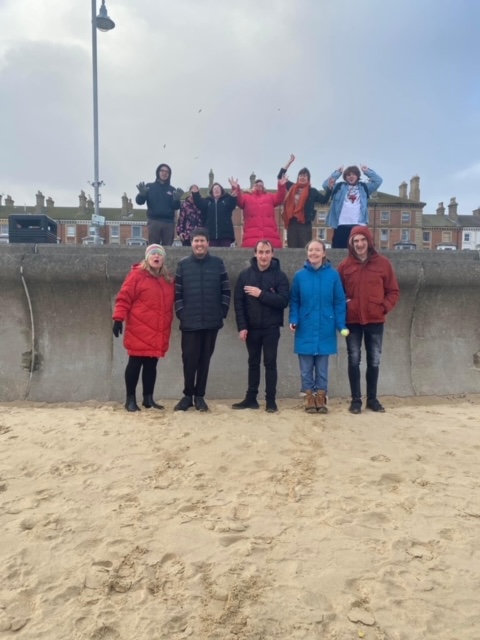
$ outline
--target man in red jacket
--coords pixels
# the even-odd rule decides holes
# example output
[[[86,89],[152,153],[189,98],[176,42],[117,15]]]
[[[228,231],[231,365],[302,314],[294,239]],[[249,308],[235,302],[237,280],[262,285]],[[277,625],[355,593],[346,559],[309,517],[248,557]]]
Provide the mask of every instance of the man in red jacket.
[[[375,250],[369,229],[365,226],[356,226],[351,231],[348,243],[349,256],[341,262],[338,269],[345,290],[347,301],[347,327],[350,333],[347,338],[348,372],[352,398],[349,412],[356,414],[361,413],[362,403],[360,372],[362,338],[364,340],[367,362],[366,378],[367,396],[366,407],[376,412],[385,412],[384,408],[378,400],[377,391],[384,325],[386,316],[397,304],[399,297],[399,289],[393,267],[390,261]]]

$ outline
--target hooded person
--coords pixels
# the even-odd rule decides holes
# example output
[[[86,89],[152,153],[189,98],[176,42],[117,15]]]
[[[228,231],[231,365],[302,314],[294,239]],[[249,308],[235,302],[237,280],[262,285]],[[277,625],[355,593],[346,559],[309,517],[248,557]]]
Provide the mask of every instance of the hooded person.
[[[125,408],[130,412],[139,411],[136,399],[136,389],[141,370],[143,387],[143,407],[148,408],[163,409],[162,405],[157,404],[153,399],[158,359],[164,357],[169,348],[174,304],[174,282],[165,265],[166,256],[164,248],[156,243],[146,247],[145,258],[141,263],[133,265],[132,269],[126,278],[116,298],[113,315],[113,335],[118,338],[123,332],[123,323],[126,323],[124,342],[129,358],[125,372],[126,394]]]
[[[180,198],[183,192],[171,186],[171,169],[169,165],[162,163],[157,168],[155,174],[156,177],[155,182],[149,183],[140,182],[137,186],[139,192],[136,197],[136,203],[139,205],[147,204],[147,212],[148,240],[149,244],[161,244],[167,246],[172,245],[175,235],[175,211],[180,208]]]
[[[349,333],[347,338],[348,372],[352,398],[349,410],[355,414],[361,413],[362,403],[360,369],[362,341],[364,341],[367,362],[366,377],[366,407],[376,412],[386,411],[377,399],[377,392],[384,328],[387,314],[394,309],[399,299],[399,289],[393,266],[387,258],[376,251],[371,233],[368,227],[359,225],[352,228],[348,242],[348,256],[339,264],[338,271],[345,291],[347,302],[347,326]]]
[[[312,238],[312,223],[316,216],[315,204],[326,204],[330,198],[331,190],[330,186],[325,187],[325,192],[321,192],[311,186],[311,177],[309,169],[305,167],[299,171],[296,183],[286,181],[286,186],[288,190],[284,204],[283,217],[284,225],[287,232],[287,247],[292,248],[304,248]],[[277,178],[282,179],[289,167],[295,160],[293,153],[285,166],[281,168]]]

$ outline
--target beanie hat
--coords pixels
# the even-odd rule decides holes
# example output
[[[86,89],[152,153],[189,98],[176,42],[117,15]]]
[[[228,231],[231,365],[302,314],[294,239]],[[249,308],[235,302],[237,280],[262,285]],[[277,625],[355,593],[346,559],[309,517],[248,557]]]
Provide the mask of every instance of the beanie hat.
[[[157,252],[165,258],[166,254],[165,250],[161,245],[157,244],[150,244],[152,245],[147,246],[145,253],[145,259],[148,259],[149,255],[153,252]]]

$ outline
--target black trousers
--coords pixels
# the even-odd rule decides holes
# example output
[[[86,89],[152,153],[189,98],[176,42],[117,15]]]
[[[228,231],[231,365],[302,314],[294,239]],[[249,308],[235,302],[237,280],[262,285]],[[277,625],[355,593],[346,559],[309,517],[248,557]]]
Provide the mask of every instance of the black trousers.
[[[158,358],[150,357],[130,356],[125,372],[126,394],[129,395],[135,395],[141,369],[142,373],[143,395],[153,395],[156,379],[156,373]]]
[[[312,223],[308,222],[303,224],[299,223],[296,218],[291,219],[287,229],[287,242],[288,248],[305,248],[312,238]]]
[[[184,395],[187,396],[205,397],[210,361],[214,351],[218,330],[210,330],[183,331],[181,343],[182,347],[182,355],[184,378]]]
[[[333,231],[332,244],[332,248],[348,248],[348,242],[351,230],[358,225],[340,225]]]
[[[256,399],[258,392],[260,380],[260,368],[262,352],[263,350],[263,361],[265,369],[265,394],[266,400],[275,400],[278,375],[277,372],[277,357],[278,345],[280,337],[280,328],[274,328],[248,330],[246,344],[249,356],[248,361],[248,382],[247,397],[250,399]]]

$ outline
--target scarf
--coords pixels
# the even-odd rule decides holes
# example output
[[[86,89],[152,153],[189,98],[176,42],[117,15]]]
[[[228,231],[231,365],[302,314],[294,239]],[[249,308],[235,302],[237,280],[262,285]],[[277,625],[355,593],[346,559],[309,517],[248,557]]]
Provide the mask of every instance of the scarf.
[[[311,184],[301,185],[297,183],[291,187],[286,197],[283,210],[283,220],[285,228],[288,228],[290,221],[294,218],[296,218],[300,224],[305,224],[305,215],[304,211],[306,202],[308,198]],[[296,195],[300,189],[302,190],[296,202]]]

